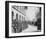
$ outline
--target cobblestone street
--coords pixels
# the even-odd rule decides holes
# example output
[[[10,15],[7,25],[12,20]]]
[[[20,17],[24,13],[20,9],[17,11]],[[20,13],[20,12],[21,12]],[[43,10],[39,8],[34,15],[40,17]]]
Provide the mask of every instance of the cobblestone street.
[[[38,31],[37,28],[37,26],[32,25],[28,25],[28,28],[27,28],[21,32],[24,33],[26,32],[27,34],[27,32]]]

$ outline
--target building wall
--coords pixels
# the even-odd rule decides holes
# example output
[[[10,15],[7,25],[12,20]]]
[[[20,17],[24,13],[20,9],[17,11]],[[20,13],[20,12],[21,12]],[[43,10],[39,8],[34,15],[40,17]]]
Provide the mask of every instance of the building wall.
[[[23,14],[16,10],[12,8],[13,13],[14,11],[14,15],[13,19],[16,19],[16,14],[18,14],[18,18],[19,20],[19,16],[20,14],[22,18],[22,16],[25,17]],[[21,18],[21,20],[22,20],[22,19]]]
[[[26,27],[24,22],[25,22],[25,18],[27,17],[23,13],[21,13],[21,11],[19,11],[18,9],[12,7],[12,11],[14,12],[14,15],[13,18],[12,18],[15,23],[14,26],[15,26],[13,30],[18,33],[21,31],[27,28],[27,26]],[[16,14],[18,14],[18,20],[17,21],[14,21],[16,19]],[[16,22],[17,22],[17,25],[16,25]],[[20,18],[21,15],[21,18]],[[16,27],[16,29],[15,28]],[[17,29],[18,28],[18,29]],[[15,31],[16,30],[16,31]]]

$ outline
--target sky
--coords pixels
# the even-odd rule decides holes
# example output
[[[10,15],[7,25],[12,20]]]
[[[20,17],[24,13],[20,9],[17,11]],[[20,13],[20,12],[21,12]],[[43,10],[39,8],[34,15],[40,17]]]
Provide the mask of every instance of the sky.
[[[36,16],[39,11],[39,8],[37,7],[28,7],[28,9],[26,11],[26,17],[27,17],[29,21],[36,21],[36,19],[37,21]]]

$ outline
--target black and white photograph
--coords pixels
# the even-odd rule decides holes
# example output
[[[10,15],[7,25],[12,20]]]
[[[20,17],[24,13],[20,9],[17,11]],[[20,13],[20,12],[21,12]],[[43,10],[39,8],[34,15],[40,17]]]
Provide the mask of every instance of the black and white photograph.
[[[24,33],[27,32],[25,33],[30,32],[34,32],[32,31],[37,32],[39,31],[40,33],[41,29],[41,7],[28,6],[19,6],[13,5],[11,10],[13,11],[11,11],[12,15],[12,27],[11,25],[12,29],[12,32],[15,33]]]
[[[44,35],[44,27],[46,27],[44,26],[44,3],[33,3],[33,2],[30,2],[30,3],[29,2],[14,2],[12,1],[12,2],[6,2],[6,5],[7,7],[6,7],[7,13],[9,13],[8,16],[6,16],[8,24],[7,26],[6,25],[7,29],[6,30],[8,30],[8,32],[7,33],[9,34],[9,37],[13,36],[14,37],[14,36],[20,36],[21,37],[21,36],[33,36],[33,35],[39,35],[40,36],[40,35]],[[8,17],[8,18],[7,17]],[[8,27],[7,26],[8,26]]]

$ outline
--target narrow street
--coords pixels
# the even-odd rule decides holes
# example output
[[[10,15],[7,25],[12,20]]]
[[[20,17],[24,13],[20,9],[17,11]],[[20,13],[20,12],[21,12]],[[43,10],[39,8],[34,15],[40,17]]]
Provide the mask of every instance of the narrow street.
[[[22,33],[26,33],[24,32],[28,33],[27,32],[37,31],[37,26],[31,25],[28,24],[28,28],[22,31]]]

